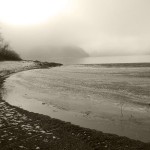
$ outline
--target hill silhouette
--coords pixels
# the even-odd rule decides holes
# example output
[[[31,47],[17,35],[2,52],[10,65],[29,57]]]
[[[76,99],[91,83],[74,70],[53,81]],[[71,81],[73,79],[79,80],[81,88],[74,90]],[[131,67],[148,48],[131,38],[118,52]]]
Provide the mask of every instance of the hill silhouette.
[[[47,60],[51,58],[78,58],[87,57],[89,56],[82,48],[74,46],[62,46],[64,47],[56,46],[50,46],[46,47],[46,46],[44,47],[39,47],[35,48],[28,53],[27,53],[26,57],[28,58],[26,59],[31,59],[35,60],[35,59],[39,60],[43,59]]]

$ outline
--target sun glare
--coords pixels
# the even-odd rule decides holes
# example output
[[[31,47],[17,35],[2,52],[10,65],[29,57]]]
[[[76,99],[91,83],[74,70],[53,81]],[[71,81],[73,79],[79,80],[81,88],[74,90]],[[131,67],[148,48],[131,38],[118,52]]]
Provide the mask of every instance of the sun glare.
[[[20,25],[25,25],[36,24],[41,23],[48,20],[52,17],[54,17],[62,13],[63,13],[69,9],[69,0],[0,0],[0,22],[9,24]]]

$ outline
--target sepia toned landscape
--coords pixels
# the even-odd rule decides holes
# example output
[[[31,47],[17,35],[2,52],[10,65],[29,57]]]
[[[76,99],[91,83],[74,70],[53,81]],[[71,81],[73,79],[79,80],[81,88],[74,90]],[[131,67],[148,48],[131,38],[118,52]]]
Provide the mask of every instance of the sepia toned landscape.
[[[0,150],[150,150],[150,27],[150,2],[146,0],[54,0],[0,0]]]

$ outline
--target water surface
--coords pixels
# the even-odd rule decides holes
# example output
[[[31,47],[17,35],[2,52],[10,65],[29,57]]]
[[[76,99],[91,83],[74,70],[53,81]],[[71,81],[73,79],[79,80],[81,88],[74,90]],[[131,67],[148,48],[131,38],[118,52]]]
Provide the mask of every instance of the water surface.
[[[11,76],[6,81],[4,85],[6,89],[3,97],[10,103],[30,111],[40,113],[79,125],[85,127],[102,131],[108,133],[113,133],[148,142],[150,142],[150,79],[150,67],[106,67],[99,65],[70,65],[66,66],[47,69],[32,70],[21,72]]]
[[[50,61],[57,62],[67,65],[66,64],[68,65],[73,64],[99,64],[114,63],[137,63],[150,62],[150,55],[139,55],[135,56],[107,56],[97,57],[93,57],[77,58],[51,58],[46,61]],[[44,61],[46,60],[41,60]]]

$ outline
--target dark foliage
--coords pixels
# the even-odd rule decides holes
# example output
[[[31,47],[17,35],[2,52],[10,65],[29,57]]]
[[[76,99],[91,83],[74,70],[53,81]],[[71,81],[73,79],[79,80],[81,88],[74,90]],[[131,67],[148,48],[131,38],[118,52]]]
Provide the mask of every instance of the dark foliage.
[[[4,41],[1,37],[0,35],[0,61],[4,61],[7,60],[8,62],[8,60],[12,61],[16,61],[21,60],[20,56],[15,52],[12,50],[11,49],[9,46],[9,44],[4,42]]]

